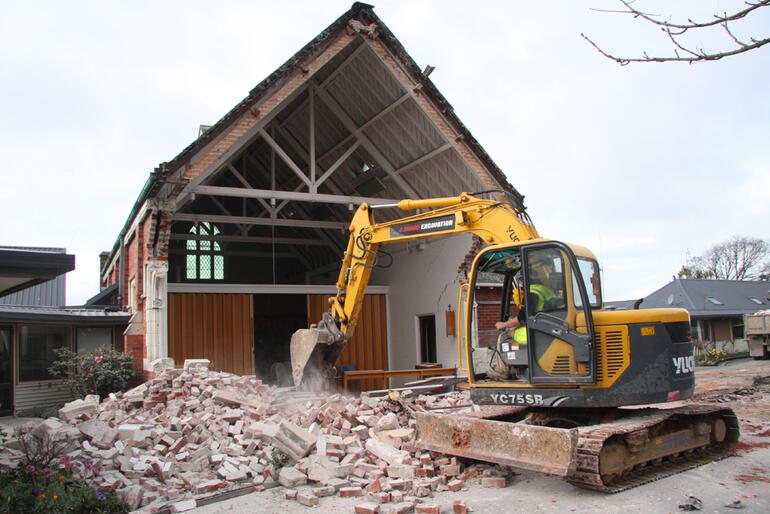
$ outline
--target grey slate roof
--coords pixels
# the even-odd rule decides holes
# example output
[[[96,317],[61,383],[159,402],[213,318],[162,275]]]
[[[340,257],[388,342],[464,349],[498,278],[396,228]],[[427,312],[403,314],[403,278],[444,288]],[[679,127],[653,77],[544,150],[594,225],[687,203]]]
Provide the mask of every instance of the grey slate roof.
[[[706,280],[691,279],[676,279],[646,297],[639,307],[645,309],[674,307],[683,308],[689,311],[692,317],[704,318],[732,317],[770,308],[770,282],[764,281]]]

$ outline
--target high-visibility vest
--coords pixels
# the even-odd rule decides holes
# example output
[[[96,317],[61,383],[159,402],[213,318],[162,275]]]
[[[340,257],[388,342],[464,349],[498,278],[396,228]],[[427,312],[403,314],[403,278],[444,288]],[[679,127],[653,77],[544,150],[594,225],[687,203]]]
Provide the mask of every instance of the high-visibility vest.
[[[542,311],[546,302],[557,295],[547,286],[540,284],[530,284],[530,291],[536,294],[538,300],[535,311]],[[513,337],[514,341],[521,344],[527,344],[527,330],[526,326],[515,327]]]
[[[545,303],[556,296],[552,289],[550,287],[540,284],[530,284],[530,292],[535,293],[538,298],[538,302],[536,307],[534,310],[538,312],[543,310]]]

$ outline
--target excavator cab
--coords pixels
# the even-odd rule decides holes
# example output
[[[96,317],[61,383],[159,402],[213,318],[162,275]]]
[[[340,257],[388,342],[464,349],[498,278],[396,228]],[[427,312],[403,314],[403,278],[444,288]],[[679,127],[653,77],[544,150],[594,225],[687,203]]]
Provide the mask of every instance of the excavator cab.
[[[491,246],[481,252],[475,260],[469,283],[470,289],[466,319],[471,384],[479,385],[504,383],[540,385],[591,384],[596,383],[596,362],[592,310],[601,308],[599,268],[595,258],[588,250],[554,241],[541,241],[536,242]],[[526,319],[522,327],[501,331],[495,329],[495,323],[513,318]]]

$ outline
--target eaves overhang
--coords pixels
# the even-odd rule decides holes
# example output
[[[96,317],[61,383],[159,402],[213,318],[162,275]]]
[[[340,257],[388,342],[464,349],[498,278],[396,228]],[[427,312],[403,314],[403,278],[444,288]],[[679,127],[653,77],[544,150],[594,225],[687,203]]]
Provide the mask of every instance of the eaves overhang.
[[[52,279],[75,269],[75,255],[58,252],[0,248],[0,297],[5,296]]]

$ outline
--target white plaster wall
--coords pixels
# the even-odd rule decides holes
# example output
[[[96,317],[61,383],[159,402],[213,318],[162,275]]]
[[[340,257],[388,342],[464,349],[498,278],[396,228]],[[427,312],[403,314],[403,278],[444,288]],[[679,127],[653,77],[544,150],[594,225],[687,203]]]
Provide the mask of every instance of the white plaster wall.
[[[372,280],[377,279],[377,283],[387,283],[390,291],[388,301],[389,369],[403,369],[412,368],[421,361],[420,356],[418,328],[418,316],[433,314],[436,320],[436,344],[438,361],[446,367],[457,367],[457,336],[447,336],[446,331],[445,313],[448,307],[458,316],[458,294],[460,285],[457,280],[457,270],[473,245],[472,235],[465,234],[454,237],[420,242],[412,242],[404,246],[382,248],[394,255],[394,264],[388,269],[377,269],[373,274]],[[418,244],[422,246],[422,250],[418,249]]]

